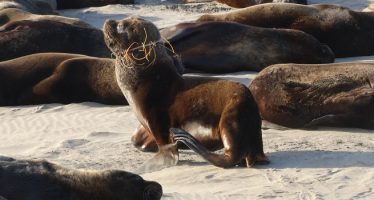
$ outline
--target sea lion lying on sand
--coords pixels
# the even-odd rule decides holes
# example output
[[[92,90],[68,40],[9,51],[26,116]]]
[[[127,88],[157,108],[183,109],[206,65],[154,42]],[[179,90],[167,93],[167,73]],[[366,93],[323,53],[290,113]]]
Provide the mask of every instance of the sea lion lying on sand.
[[[251,166],[257,163],[269,163],[263,151],[261,127],[261,119],[256,105],[248,88],[241,84],[226,80],[202,77],[182,77],[177,73],[172,57],[168,54],[167,46],[162,39],[156,26],[150,22],[136,17],[133,17],[118,21],[110,20],[106,21],[103,28],[106,43],[116,57],[115,71],[118,84],[143,127],[152,134],[158,146],[159,154],[155,156],[162,159],[162,164],[171,165],[176,163],[177,150],[173,140],[184,143],[214,165],[221,167],[232,167],[236,165]],[[224,148],[224,154],[218,154],[208,151]],[[193,136],[183,130],[191,132]]]
[[[218,2],[229,5],[229,6],[237,8],[243,8],[260,4],[269,3],[292,3],[303,4],[307,4],[307,0],[215,0]]]
[[[8,8],[17,8],[31,13],[38,14],[55,14],[54,10],[56,9],[56,1],[54,0],[0,0],[0,10],[2,10]]]
[[[48,52],[53,52],[76,53],[99,57],[110,57],[111,53],[110,52],[104,43],[102,31],[91,26],[77,19],[51,15],[36,15],[17,9],[11,8],[0,11],[0,61],[14,58],[35,53]]]
[[[330,63],[334,61],[334,55],[329,47],[322,44],[312,36],[297,30],[261,28],[228,22],[201,22],[197,23],[183,23],[163,29],[161,31],[162,36],[169,40],[176,53],[180,54],[183,63],[186,68],[201,71],[215,73],[221,73],[248,70],[259,71],[272,64],[285,63]]]
[[[75,9],[79,8],[92,7],[103,6],[111,4],[134,4],[134,0],[57,0],[57,9]]]
[[[346,57],[374,55],[374,12],[357,12],[341,6],[321,4],[313,5],[284,4],[280,3],[276,4],[266,4],[258,5],[221,14],[209,15],[203,15],[196,21],[228,21],[261,27],[274,28],[284,28],[300,30],[310,34],[317,38],[321,42],[328,45],[333,51],[336,57]]]
[[[125,199],[132,200],[137,200],[160,199],[162,195],[162,186],[156,182],[146,181],[139,176],[125,171],[114,170],[98,171],[88,171],[67,169],[52,163],[45,161],[17,160],[2,157],[0,160],[0,196],[10,200],[89,200],[121,200]]]
[[[374,129],[374,63],[338,63],[334,64],[319,64],[315,65],[299,64],[282,64],[270,66],[261,72],[251,83],[249,87],[256,101],[263,119],[284,126],[294,128],[309,128],[315,126],[325,126],[352,127],[370,129]]]
[[[0,62],[0,106],[57,103],[74,103],[87,101],[91,101],[106,104],[127,104],[126,100],[118,86],[115,79],[114,68],[114,60],[110,59],[90,57],[82,55],[58,53],[40,53],[26,56],[7,61]]]

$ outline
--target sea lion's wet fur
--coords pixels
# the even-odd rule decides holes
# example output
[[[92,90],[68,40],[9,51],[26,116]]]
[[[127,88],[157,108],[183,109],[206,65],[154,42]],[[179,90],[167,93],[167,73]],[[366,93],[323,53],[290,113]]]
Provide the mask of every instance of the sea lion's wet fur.
[[[128,172],[116,170],[96,171],[88,171],[67,169],[52,163],[46,161],[16,160],[4,157],[0,159],[0,195],[7,199],[28,200],[49,200],[53,199],[58,200],[101,200],[106,199],[117,200],[127,199],[131,200],[148,199],[160,199],[162,192],[162,187],[157,183],[143,180],[140,176]]]
[[[329,47],[322,44],[312,36],[297,30],[281,29],[272,29],[250,26],[229,22],[200,22],[196,23],[182,23],[177,25],[162,29],[161,34],[170,41],[173,46],[175,51],[181,56],[184,66],[188,69],[214,73],[221,73],[248,70],[259,71],[272,64],[287,63],[330,63],[334,61],[334,55]]]
[[[0,62],[0,106],[54,103],[75,103],[87,101],[91,101],[106,104],[127,104],[125,99],[115,80],[114,65],[114,60],[110,59],[90,57],[82,55],[58,53],[42,53],[38,54],[34,54],[6,61]]]
[[[218,2],[226,4],[232,7],[239,8],[243,8],[260,4],[269,3],[292,3],[303,4],[307,4],[307,0],[215,0]]]
[[[11,8],[0,11],[0,60],[6,60],[35,53],[50,52],[58,52],[84,54],[86,55],[100,57],[109,57],[112,55],[103,40],[103,35],[102,31],[91,26],[77,19],[58,16],[46,15],[35,15],[18,9]]]
[[[286,28],[300,30],[310,34],[317,38],[321,42],[328,45],[333,51],[337,57],[365,56],[374,54],[374,12],[357,12],[341,6],[322,4],[313,5],[283,4],[262,4],[221,14],[213,15],[203,15],[197,21],[229,21],[261,27],[274,28]]]
[[[54,0],[0,0],[0,10],[2,10],[8,8],[15,8],[23,10],[31,13],[38,14],[55,14],[54,10],[56,9],[56,1]]]
[[[57,9],[75,9],[79,8],[92,7],[103,6],[111,4],[134,4],[134,0],[57,0]]]
[[[270,66],[264,70],[254,79],[250,85],[250,89],[254,96],[258,105],[263,119],[284,126],[295,128],[307,128],[315,126],[327,126],[350,127],[374,129],[374,91],[373,87],[374,83],[374,63],[335,63],[337,64],[314,65],[300,64],[283,64]]]
[[[105,41],[116,57],[116,75],[118,84],[143,127],[152,134],[162,154],[166,155],[164,147],[174,142],[168,130],[173,127],[184,128],[190,127],[189,123],[195,123],[212,129],[207,135],[193,135],[204,147],[202,156],[215,165],[221,167],[231,167],[241,164],[249,167],[256,163],[268,162],[263,151],[261,128],[261,121],[257,107],[248,88],[241,84],[231,81],[202,77],[183,77],[178,74],[174,62],[161,38],[156,26],[150,22],[134,17],[119,21],[109,20],[104,24]],[[224,154],[216,154],[205,149],[214,150],[224,148]],[[129,62],[124,57],[132,54],[133,62]],[[172,148],[167,151],[177,155],[176,151]],[[151,52],[147,58],[147,52]],[[195,128],[188,131],[195,131]]]

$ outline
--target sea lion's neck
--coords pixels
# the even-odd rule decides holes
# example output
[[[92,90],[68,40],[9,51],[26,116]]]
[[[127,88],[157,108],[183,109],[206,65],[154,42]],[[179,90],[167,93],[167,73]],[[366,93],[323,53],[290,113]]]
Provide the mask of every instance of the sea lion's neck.
[[[141,75],[144,70],[145,69],[139,69],[143,66],[137,66],[126,63],[123,58],[118,58],[117,56],[115,64],[115,73],[118,84],[122,91],[124,90],[122,89],[131,90],[136,90],[137,87],[140,81],[140,79]]]
[[[108,186],[110,185],[105,173],[101,174],[91,171],[77,171],[61,169],[57,169],[54,175],[55,181],[60,183],[71,190],[74,197],[78,197],[82,199],[104,199],[113,198],[116,196],[112,192]],[[97,196],[101,194],[103,196]]]

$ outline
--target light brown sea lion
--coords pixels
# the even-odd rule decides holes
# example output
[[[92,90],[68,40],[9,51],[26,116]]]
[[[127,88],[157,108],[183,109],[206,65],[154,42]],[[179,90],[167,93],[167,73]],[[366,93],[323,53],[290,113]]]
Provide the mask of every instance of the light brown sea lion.
[[[77,19],[51,15],[36,15],[17,9],[11,8],[0,11],[0,61],[14,58],[35,53],[48,52],[58,52],[84,54],[86,55],[100,57],[109,57],[112,55],[103,40],[103,35],[102,31],[91,26]]]
[[[20,160],[9,159],[0,160],[0,194],[3,198],[11,200],[103,200],[148,200],[153,199],[157,200],[161,198],[162,194],[162,186],[156,182],[148,181],[137,175],[129,172],[116,170],[96,171],[88,171],[67,169],[52,163],[46,161]]]
[[[306,128],[316,126],[327,126],[352,127],[370,129],[374,129],[374,63],[339,63],[335,64],[319,64],[315,65],[297,64],[282,64],[270,66],[261,72],[252,82],[249,87],[256,101],[263,119],[284,126],[295,128]]]
[[[125,99],[115,80],[114,67],[114,60],[110,59],[89,57],[84,55],[57,53],[40,53],[26,56],[6,61],[0,62],[0,106],[54,103],[74,103],[89,101],[107,104],[127,104]]]
[[[164,164],[175,164],[178,153],[173,144],[173,136],[176,141],[184,143],[214,165],[221,167],[231,167],[238,165],[251,166],[256,163],[269,163],[263,151],[261,128],[261,120],[255,103],[248,88],[241,84],[232,81],[202,77],[182,77],[177,72],[172,58],[169,54],[165,43],[161,39],[159,31],[155,25],[143,19],[133,17],[118,21],[110,20],[106,21],[103,28],[106,43],[116,57],[115,71],[118,84],[143,127],[152,134],[159,148],[159,154],[155,156],[163,159]],[[217,154],[208,150],[215,150],[224,148],[224,154]],[[169,129],[174,134],[170,134]],[[186,132],[191,132],[193,136]]]
[[[274,28],[286,28],[300,30],[310,34],[317,38],[321,42],[327,44],[333,51],[337,57],[365,56],[374,54],[374,12],[357,12],[341,6],[321,4],[317,5],[282,4],[266,4],[258,5],[222,14],[212,15],[203,15],[197,21],[229,21],[261,27]]]
[[[2,10],[8,8],[17,8],[31,13],[38,14],[55,14],[54,10],[56,9],[56,1],[54,0],[0,0],[0,10]]]
[[[162,29],[161,34],[170,41],[176,53],[180,54],[182,62],[186,68],[206,72],[221,73],[248,70],[259,71],[272,64],[287,63],[330,63],[334,61],[334,55],[328,46],[322,44],[312,36],[297,30],[261,28],[228,22],[201,22],[197,23],[184,23]]]
[[[307,0],[215,0],[218,2],[229,5],[230,6],[236,8],[243,8],[260,4],[269,3],[292,3],[303,4],[307,4]]]
[[[111,4],[134,4],[134,0],[57,0],[57,9],[69,9],[78,8],[91,7],[103,6]]]

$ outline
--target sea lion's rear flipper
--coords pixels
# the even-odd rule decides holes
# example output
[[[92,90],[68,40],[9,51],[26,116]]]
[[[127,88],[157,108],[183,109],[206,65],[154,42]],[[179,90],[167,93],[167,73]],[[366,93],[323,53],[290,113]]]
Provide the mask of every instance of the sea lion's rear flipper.
[[[360,128],[373,129],[374,127],[374,119],[372,119],[374,116],[367,115],[363,113],[345,113],[341,114],[333,114],[325,115],[323,116],[312,120],[303,127],[308,129],[312,128],[315,128],[320,126],[331,127],[353,127]]]
[[[175,142],[180,142],[184,144],[192,150],[197,153],[210,163],[218,167],[226,168],[233,167],[237,165],[240,165],[243,158],[236,152],[231,151],[226,148],[223,154],[218,154],[210,151],[206,148],[190,134],[184,130],[179,128],[171,128],[170,131],[172,135]],[[251,155],[247,155],[247,167],[252,167],[256,163],[262,163],[266,164],[270,162],[266,159],[266,156],[258,154],[258,155],[253,154]]]
[[[178,143],[179,142],[183,143],[185,145],[192,150],[203,157],[204,159],[213,164],[208,155],[210,153],[208,149],[207,149],[202,145],[190,134],[182,129],[176,128],[171,128],[170,131],[172,134],[174,141]]]
[[[344,117],[343,115],[329,114],[330,115],[325,115],[321,117],[317,118],[316,118],[312,120],[304,126],[304,128],[311,129],[315,128],[319,126],[337,126],[342,124],[342,119],[344,119]]]
[[[179,42],[179,41],[193,36],[202,32],[202,29],[197,29],[193,27],[197,26],[192,23],[182,23],[174,26],[161,29],[160,32],[161,36],[166,39],[173,45],[173,43]]]

